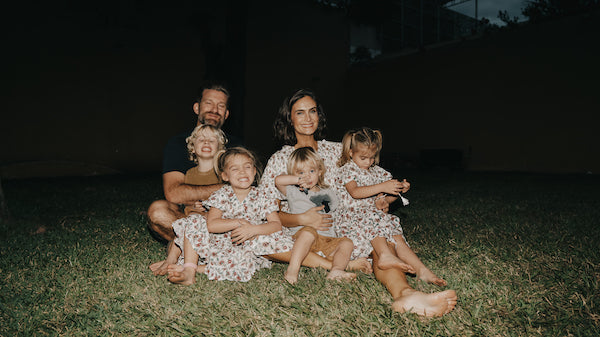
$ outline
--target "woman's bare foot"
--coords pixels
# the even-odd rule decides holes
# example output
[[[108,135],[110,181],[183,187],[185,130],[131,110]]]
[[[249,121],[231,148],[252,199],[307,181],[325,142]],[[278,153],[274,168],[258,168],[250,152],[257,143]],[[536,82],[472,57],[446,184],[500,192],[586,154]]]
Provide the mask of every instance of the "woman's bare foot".
[[[441,316],[450,312],[455,308],[457,301],[457,296],[455,290],[449,290],[428,294],[417,291],[412,289],[404,290],[403,296],[397,299],[392,305],[392,310],[399,312],[409,312],[428,317]]]
[[[357,274],[348,272],[341,270],[334,269],[329,272],[326,278],[326,279],[338,281],[351,281],[355,279]]]
[[[190,285],[195,283],[195,276],[197,268],[189,267],[184,268],[183,266],[174,264],[170,264],[168,267],[168,274],[167,279],[172,283],[186,285]]]
[[[430,270],[426,268],[422,268],[417,274],[417,277],[421,280],[428,283],[436,285],[442,287],[447,285],[447,283],[445,280],[438,277]]]
[[[362,272],[367,274],[371,274],[373,271],[371,264],[367,259],[367,258],[362,257],[364,258],[359,258],[349,261],[348,265],[347,266],[347,270],[354,271],[362,271]]]
[[[406,273],[406,272],[414,274],[416,273],[415,269],[411,266],[403,262],[398,257],[393,254],[387,253],[382,253],[379,258],[378,263],[378,267],[383,270],[393,268],[397,268]]]

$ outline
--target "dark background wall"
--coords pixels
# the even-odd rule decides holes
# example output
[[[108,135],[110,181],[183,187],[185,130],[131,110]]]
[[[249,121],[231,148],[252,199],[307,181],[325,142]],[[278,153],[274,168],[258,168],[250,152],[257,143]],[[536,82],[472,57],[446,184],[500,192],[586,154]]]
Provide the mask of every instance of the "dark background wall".
[[[599,104],[597,93],[600,17],[594,13],[536,25],[530,25],[374,63],[368,66],[350,67],[348,63],[349,42],[347,19],[342,12],[320,7],[309,1],[269,1],[260,1],[246,7],[230,1],[213,4],[206,2],[82,5],[42,5],[35,8],[9,6],[3,27],[8,52],[3,55],[0,168],[2,177],[127,172],[160,172],[161,150],[169,136],[191,128],[195,121],[191,106],[199,81],[204,78],[225,78],[233,88],[232,118],[225,124],[230,131],[244,137],[248,145],[265,158],[278,147],[272,142],[272,119],[283,98],[299,87],[313,87],[322,99],[329,118],[329,139],[338,141],[348,128],[365,125],[384,130],[384,151],[417,164],[422,149],[456,149],[463,152],[466,168],[477,170],[509,170],[547,172],[600,172],[597,132]]]
[[[463,151],[467,168],[475,170],[507,170],[549,172],[600,172],[600,135],[595,130],[600,121],[597,113],[600,109],[597,80],[600,76],[600,46],[595,42],[600,31],[600,16],[596,13],[535,25],[527,25],[514,30],[506,30],[492,35],[381,62],[369,67],[350,70],[346,82],[346,110],[356,112],[353,119],[331,116],[345,128],[363,124],[380,128],[384,131],[386,151],[403,153],[408,158],[418,158],[420,150],[447,148]]]

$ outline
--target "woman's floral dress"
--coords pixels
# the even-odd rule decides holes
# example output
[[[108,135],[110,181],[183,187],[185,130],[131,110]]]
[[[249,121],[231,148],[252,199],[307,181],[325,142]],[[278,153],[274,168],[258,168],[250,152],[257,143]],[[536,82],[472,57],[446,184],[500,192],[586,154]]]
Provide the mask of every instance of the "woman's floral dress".
[[[173,227],[177,235],[175,243],[183,248],[183,233],[200,257],[200,264],[206,264],[205,274],[212,280],[249,281],[254,273],[261,268],[270,268],[271,262],[260,255],[288,252],[293,248],[293,242],[291,238],[280,231],[267,235],[261,235],[240,245],[233,245],[230,232],[222,233],[208,233],[205,217],[195,214],[186,218],[180,219],[174,222]],[[277,200],[263,197],[256,187],[252,187],[251,191],[243,201],[239,201],[230,185],[226,185],[212,194],[203,204],[209,207],[215,207],[223,212],[222,217],[226,219],[243,218],[255,225],[264,223],[268,214],[278,211]]]

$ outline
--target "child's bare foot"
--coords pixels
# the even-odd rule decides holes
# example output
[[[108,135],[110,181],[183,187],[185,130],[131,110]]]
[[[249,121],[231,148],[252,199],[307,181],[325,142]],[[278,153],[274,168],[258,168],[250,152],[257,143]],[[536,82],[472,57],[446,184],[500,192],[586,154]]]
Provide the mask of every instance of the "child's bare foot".
[[[455,290],[449,290],[428,294],[411,289],[405,291],[403,296],[395,301],[392,305],[392,310],[399,312],[411,312],[419,315],[428,317],[441,316],[450,312],[455,308],[457,301],[457,296]]]
[[[329,272],[326,278],[326,279],[338,281],[351,281],[355,279],[357,274],[353,273],[347,272],[343,270],[338,270],[334,269]]]
[[[186,267],[174,264],[170,264],[168,267],[168,274],[167,279],[172,283],[186,285],[190,285],[195,283],[195,276],[197,268],[191,267]]]
[[[432,272],[428,269],[426,268],[422,268],[417,274],[418,278],[423,281],[432,284],[442,287],[447,285],[447,283],[445,280],[438,277]]]
[[[373,271],[371,264],[367,259],[367,258],[362,257],[364,258],[358,258],[354,260],[349,261],[348,265],[347,266],[347,270],[356,271],[362,271],[362,272],[367,274],[371,274]]]
[[[297,283],[298,279],[298,273],[293,273],[288,270],[287,269],[285,273],[284,271],[284,279],[289,283],[293,285],[293,284]]]
[[[406,273],[406,272],[416,274],[415,269],[411,266],[403,262],[396,256],[392,254],[388,253],[382,253],[378,261],[378,267],[383,270],[393,268],[397,268]]]
[[[167,274],[167,271],[168,265],[172,264],[167,262],[166,260],[162,260],[151,264],[149,266],[154,275],[158,276],[159,275],[163,275]]]

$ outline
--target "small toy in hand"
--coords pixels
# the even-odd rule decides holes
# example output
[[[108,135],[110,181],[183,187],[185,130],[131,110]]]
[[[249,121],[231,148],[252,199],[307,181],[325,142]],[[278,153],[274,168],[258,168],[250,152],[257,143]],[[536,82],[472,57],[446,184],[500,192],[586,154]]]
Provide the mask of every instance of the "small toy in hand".
[[[331,200],[329,196],[325,194],[321,194],[323,195],[315,195],[310,197],[310,200],[316,205],[325,205],[324,210],[327,214],[328,213],[330,212],[330,208],[329,204]]]

